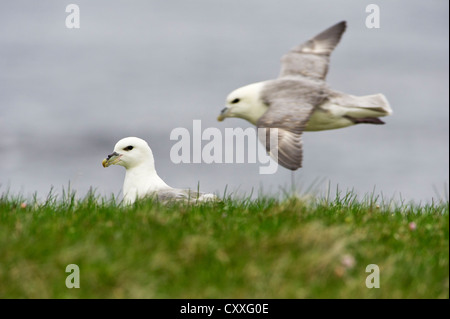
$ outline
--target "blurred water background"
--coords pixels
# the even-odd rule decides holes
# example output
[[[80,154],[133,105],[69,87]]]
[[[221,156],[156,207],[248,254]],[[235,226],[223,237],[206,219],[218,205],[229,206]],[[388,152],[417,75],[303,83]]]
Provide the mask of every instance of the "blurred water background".
[[[300,192],[305,192],[310,188],[322,195],[329,189],[353,190],[362,196],[371,192],[406,201],[425,202],[448,197],[449,165],[449,32],[448,1],[386,1],[357,1],[239,0],[107,1],[24,1],[1,1],[0,11],[0,192],[45,197],[52,187],[57,193],[69,186],[82,197],[92,187],[101,195],[120,194],[125,170],[121,167],[102,168],[101,162],[121,137],[138,136],[148,141],[153,151],[159,175],[171,186],[196,188],[221,194],[225,191],[239,195],[262,192],[275,195],[291,187],[291,172],[281,167],[275,175],[259,175],[259,164],[175,164],[170,161],[170,149],[176,142],[170,140],[170,132],[178,126],[192,131],[193,119],[201,120],[202,128],[251,127],[246,121],[232,118],[220,123],[215,120],[229,92],[243,85],[276,77],[280,67],[280,57],[291,48],[341,20],[347,20],[348,28],[332,57],[327,80],[332,88],[356,95],[384,92],[394,111],[384,126],[360,125],[333,131],[304,133],[304,166],[293,175]],[[81,29],[69,29],[65,27],[66,5],[74,2],[80,7]],[[371,3],[379,4],[381,24],[379,29],[367,29],[365,7]]]

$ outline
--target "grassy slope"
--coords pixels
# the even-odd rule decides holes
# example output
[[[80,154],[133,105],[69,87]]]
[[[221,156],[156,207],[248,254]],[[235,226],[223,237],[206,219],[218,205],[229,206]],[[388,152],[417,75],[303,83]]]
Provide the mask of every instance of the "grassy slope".
[[[12,199],[5,195],[0,198],[0,298],[449,298],[449,213],[448,202],[434,205],[405,205],[387,208],[369,199],[358,201],[350,194],[327,203],[323,200],[303,201],[290,198],[280,202],[270,199],[247,201],[226,200],[221,203],[196,206],[182,205],[163,206],[148,200],[127,209],[105,200],[99,202],[89,195],[83,200],[75,200],[73,196],[58,200],[50,198],[48,202],[40,205],[30,203],[22,209],[20,199]],[[80,268],[81,289],[68,289],[65,285],[66,276],[65,269],[68,264],[77,264]],[[380,288],[367,289],[365,285],[367,264],[377,264],[380,268]],[[411,222],[415,223],[417,229],[411,229]]]

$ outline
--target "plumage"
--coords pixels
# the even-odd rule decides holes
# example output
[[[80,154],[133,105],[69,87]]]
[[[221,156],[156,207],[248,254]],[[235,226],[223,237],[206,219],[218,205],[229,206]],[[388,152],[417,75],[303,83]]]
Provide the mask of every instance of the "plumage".
[[[383,94],[377,94],[365,96],[355,96],[330,89],[325,80],[328,71],[329,59],[331,53],[339,42],[346,27],[346,22],[342,21],[317,35],[311,39],[295,47],[281,58],[281,70],[278,78],[251,84],[237,89],[230,93],[227,98],[227,106],[219,116],[217,120],[221,121],[227,117],[238,117],[247,120],[258,127],[266,129],[266,135],[276,127],[278,134],[276,153],[271,147],[270,138],[259,139],[266,144],[266,150],[284,167],[293,170],[300,168],[302,164],[303,155],[301,134],[305,131],[315,131],[336,129],[362,123],[373,124],[385,124],[378,117],[386,116],[392,113],[389,103]]]
[[[302,44],[295,47],[282,57],[282,65],[279,77],[294,75],[301,75],[307,77],[322,79],[325,79],[328,70],[329,60],[329,56],[339,42],[346,28],[346,22],[343,21],[329,28]]]
[[[154,196],[157,200],[164,202],[177,201],[201,202],[206,201],[214,201],[218,199],[214,194],[197,192],[186,189],[179,189],[173,188],[166,184],[158,175],[155,168],[153,153],[146,141],[136,137],[127,137],[117,142],[114,148],[114,152],[104,159],[102,163],[103,167],[108,167],[112,165],[120,165],[126,168],[126,173],[123,186],[123,199],[126,204],[131,204],[138,198]]]

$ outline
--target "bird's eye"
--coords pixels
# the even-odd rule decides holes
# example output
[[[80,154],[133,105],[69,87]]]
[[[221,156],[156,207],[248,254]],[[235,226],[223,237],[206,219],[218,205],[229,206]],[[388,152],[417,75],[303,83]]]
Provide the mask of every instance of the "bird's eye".
[[[239,98],[235,98],[232,102],[231,100],[231,104],[235,104],[240,102],[240,99]]]
[[[130,146],[125,147],[124,149],[125,151],[129,151],[133,149],[134,147],[130,145]]]

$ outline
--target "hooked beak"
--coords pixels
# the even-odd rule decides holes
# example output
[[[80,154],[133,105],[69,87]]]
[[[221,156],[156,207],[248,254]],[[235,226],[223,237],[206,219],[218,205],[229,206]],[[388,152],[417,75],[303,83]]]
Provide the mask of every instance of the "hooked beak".
[[[228,107],[224,107],[226,108],[222,109],[220,114],[217,118],[218,121],[220,122],[224,120],[227,116],[227,114],[229,110],[229,108]]]
[[[105,168],[111,165],[117,164],[119,162],[122,155],[117,153],[118,152],[114,152],[106,157],[102,162],[103,167],[105,167]]]

